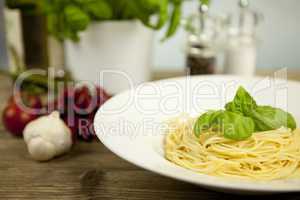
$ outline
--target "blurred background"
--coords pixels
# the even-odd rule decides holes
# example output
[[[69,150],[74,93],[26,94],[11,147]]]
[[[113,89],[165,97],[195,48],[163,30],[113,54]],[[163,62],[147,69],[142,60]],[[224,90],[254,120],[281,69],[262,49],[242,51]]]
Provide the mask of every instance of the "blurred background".
[[[40,1],[28,0],[1,0],[1,8],[0,23],[1,27],[0,48],[1,68],[12,70],[22,63],[27,68],[55,67],[68,69],[76,79],[81,80],[99,81],[99,72],[106,70],[118,70],[124,72],[132,78],[134,85],[145,81],[187,74],[210,74],[221,73],[251,76],[258,74],[268,74],[282,68],[287,68],[292,79],[298,79],[300,62],[299,56],[300,42],[298,38],[300,34],[299,17],[300,1],[294,0],[225,0],[185,0],[165,0],[161,1],[149,0],[124,1],[98,0],[61,0],[44,0]],[[124,78],[114,75],[107,75],[103,85],[112,93],[117,93],[129,87]],[[120,81],[119,85],[113,84]]]
[[[259,68],[279,68],[286,67],[296,69],[300,67],[300,39],[297,38],[300,33],[300,28],[298,20],[300,17],[300,12],[297,11],[300,9],[300,1],[294,0],[250,0],[251,6],[263,15],[263,21],[257,26],[257,34],[260,40],[257,51],[258,51],[257,66]],[[163,30],[155,35],[156,39],[154,50],[154,69],[160,70],[161,69],[179,70],[183,69],[184,63],[184,53],[182,50],[185,44],[184,41],[186,34],[183,30],[179,30],[177,35],[168,41],[162,44],[158,42],[164,33]],[[238,5],[236,0],[213,0],[211,3],[211,12],[217,15],[238,13]],[[193,1],[188,1],[183,8],[184,15],[188,15],[197,11],[197,2]]]

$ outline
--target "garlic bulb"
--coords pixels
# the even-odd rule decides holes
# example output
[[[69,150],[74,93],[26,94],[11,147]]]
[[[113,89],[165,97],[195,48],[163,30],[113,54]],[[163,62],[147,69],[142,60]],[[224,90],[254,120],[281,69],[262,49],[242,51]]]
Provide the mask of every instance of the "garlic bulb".
[[[25,142],[26,142],[28,150],[32,158],[39,161],[46,161],[69,151],[72,145],[72,138],[71,131],[62,120],[61,120],[57,111],[53,111],[50,115],[41,117],[29,123],[25,128],[23,133]]]

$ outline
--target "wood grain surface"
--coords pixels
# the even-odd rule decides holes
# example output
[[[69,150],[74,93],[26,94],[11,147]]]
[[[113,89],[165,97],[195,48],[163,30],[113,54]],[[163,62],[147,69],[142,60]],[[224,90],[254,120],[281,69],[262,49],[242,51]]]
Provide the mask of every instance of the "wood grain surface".
[[[296,200],[300,200],[300,194],[285,194],[269,196],[242,196],[219,193],[207,190],[197,186],[167,178],[139,168],[123,160],[116,156],[107,149],[99,142],[86,143],[82,142],[77,143],[69,154],[60,157],[48,162],[41,163],[31,160],[27,152],[26,147],[22,139],[13,137],[6,133],[1,124],[0,131],[0,200],[13,199],[64,200],[124,199],[133,200],[143,199],[148,200],[157,199],[196,200],[211,200],[220,199],[224,200],[239,199],[260,199]],[[8,82],[1,79],[0,90],[0,103],[2,108],[10,90]]]

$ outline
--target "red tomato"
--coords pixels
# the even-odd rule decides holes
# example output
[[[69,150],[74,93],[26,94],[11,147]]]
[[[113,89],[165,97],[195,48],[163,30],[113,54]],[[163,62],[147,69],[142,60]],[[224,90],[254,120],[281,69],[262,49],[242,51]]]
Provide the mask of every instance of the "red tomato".
[[[15,102],[15,97],[11,97],[8,102],[7,106],[4,109],[2,117],[2,120],[5,127],[10,133],[16,136],[21,136],[23,135],[23,131],[26,125],[31,121],[39,117],[40,115],[38,111],[34,112],[29,112],[27,111]],[[31,96],[26,96],[23,100],[23,104],[26,104],[27,108],[32,108],[37,109],[42,108],[42,104],[40,99],[39,97]]]

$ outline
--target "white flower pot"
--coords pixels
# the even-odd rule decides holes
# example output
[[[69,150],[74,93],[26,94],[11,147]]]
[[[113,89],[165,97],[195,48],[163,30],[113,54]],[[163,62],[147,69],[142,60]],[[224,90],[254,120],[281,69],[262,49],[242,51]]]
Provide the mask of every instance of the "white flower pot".
[[[111,21],[92,24],[81,36],[80,42],[74,43],[69,41],[65,43],[66,63],[76,79],[86,81],[91,81],[100,84],[109,92],[114,94],[130,88],[131,86],[135,86],[150,79],[151,73],[150,69],[152,52],[153,31],[145,27],[139,21]]]

